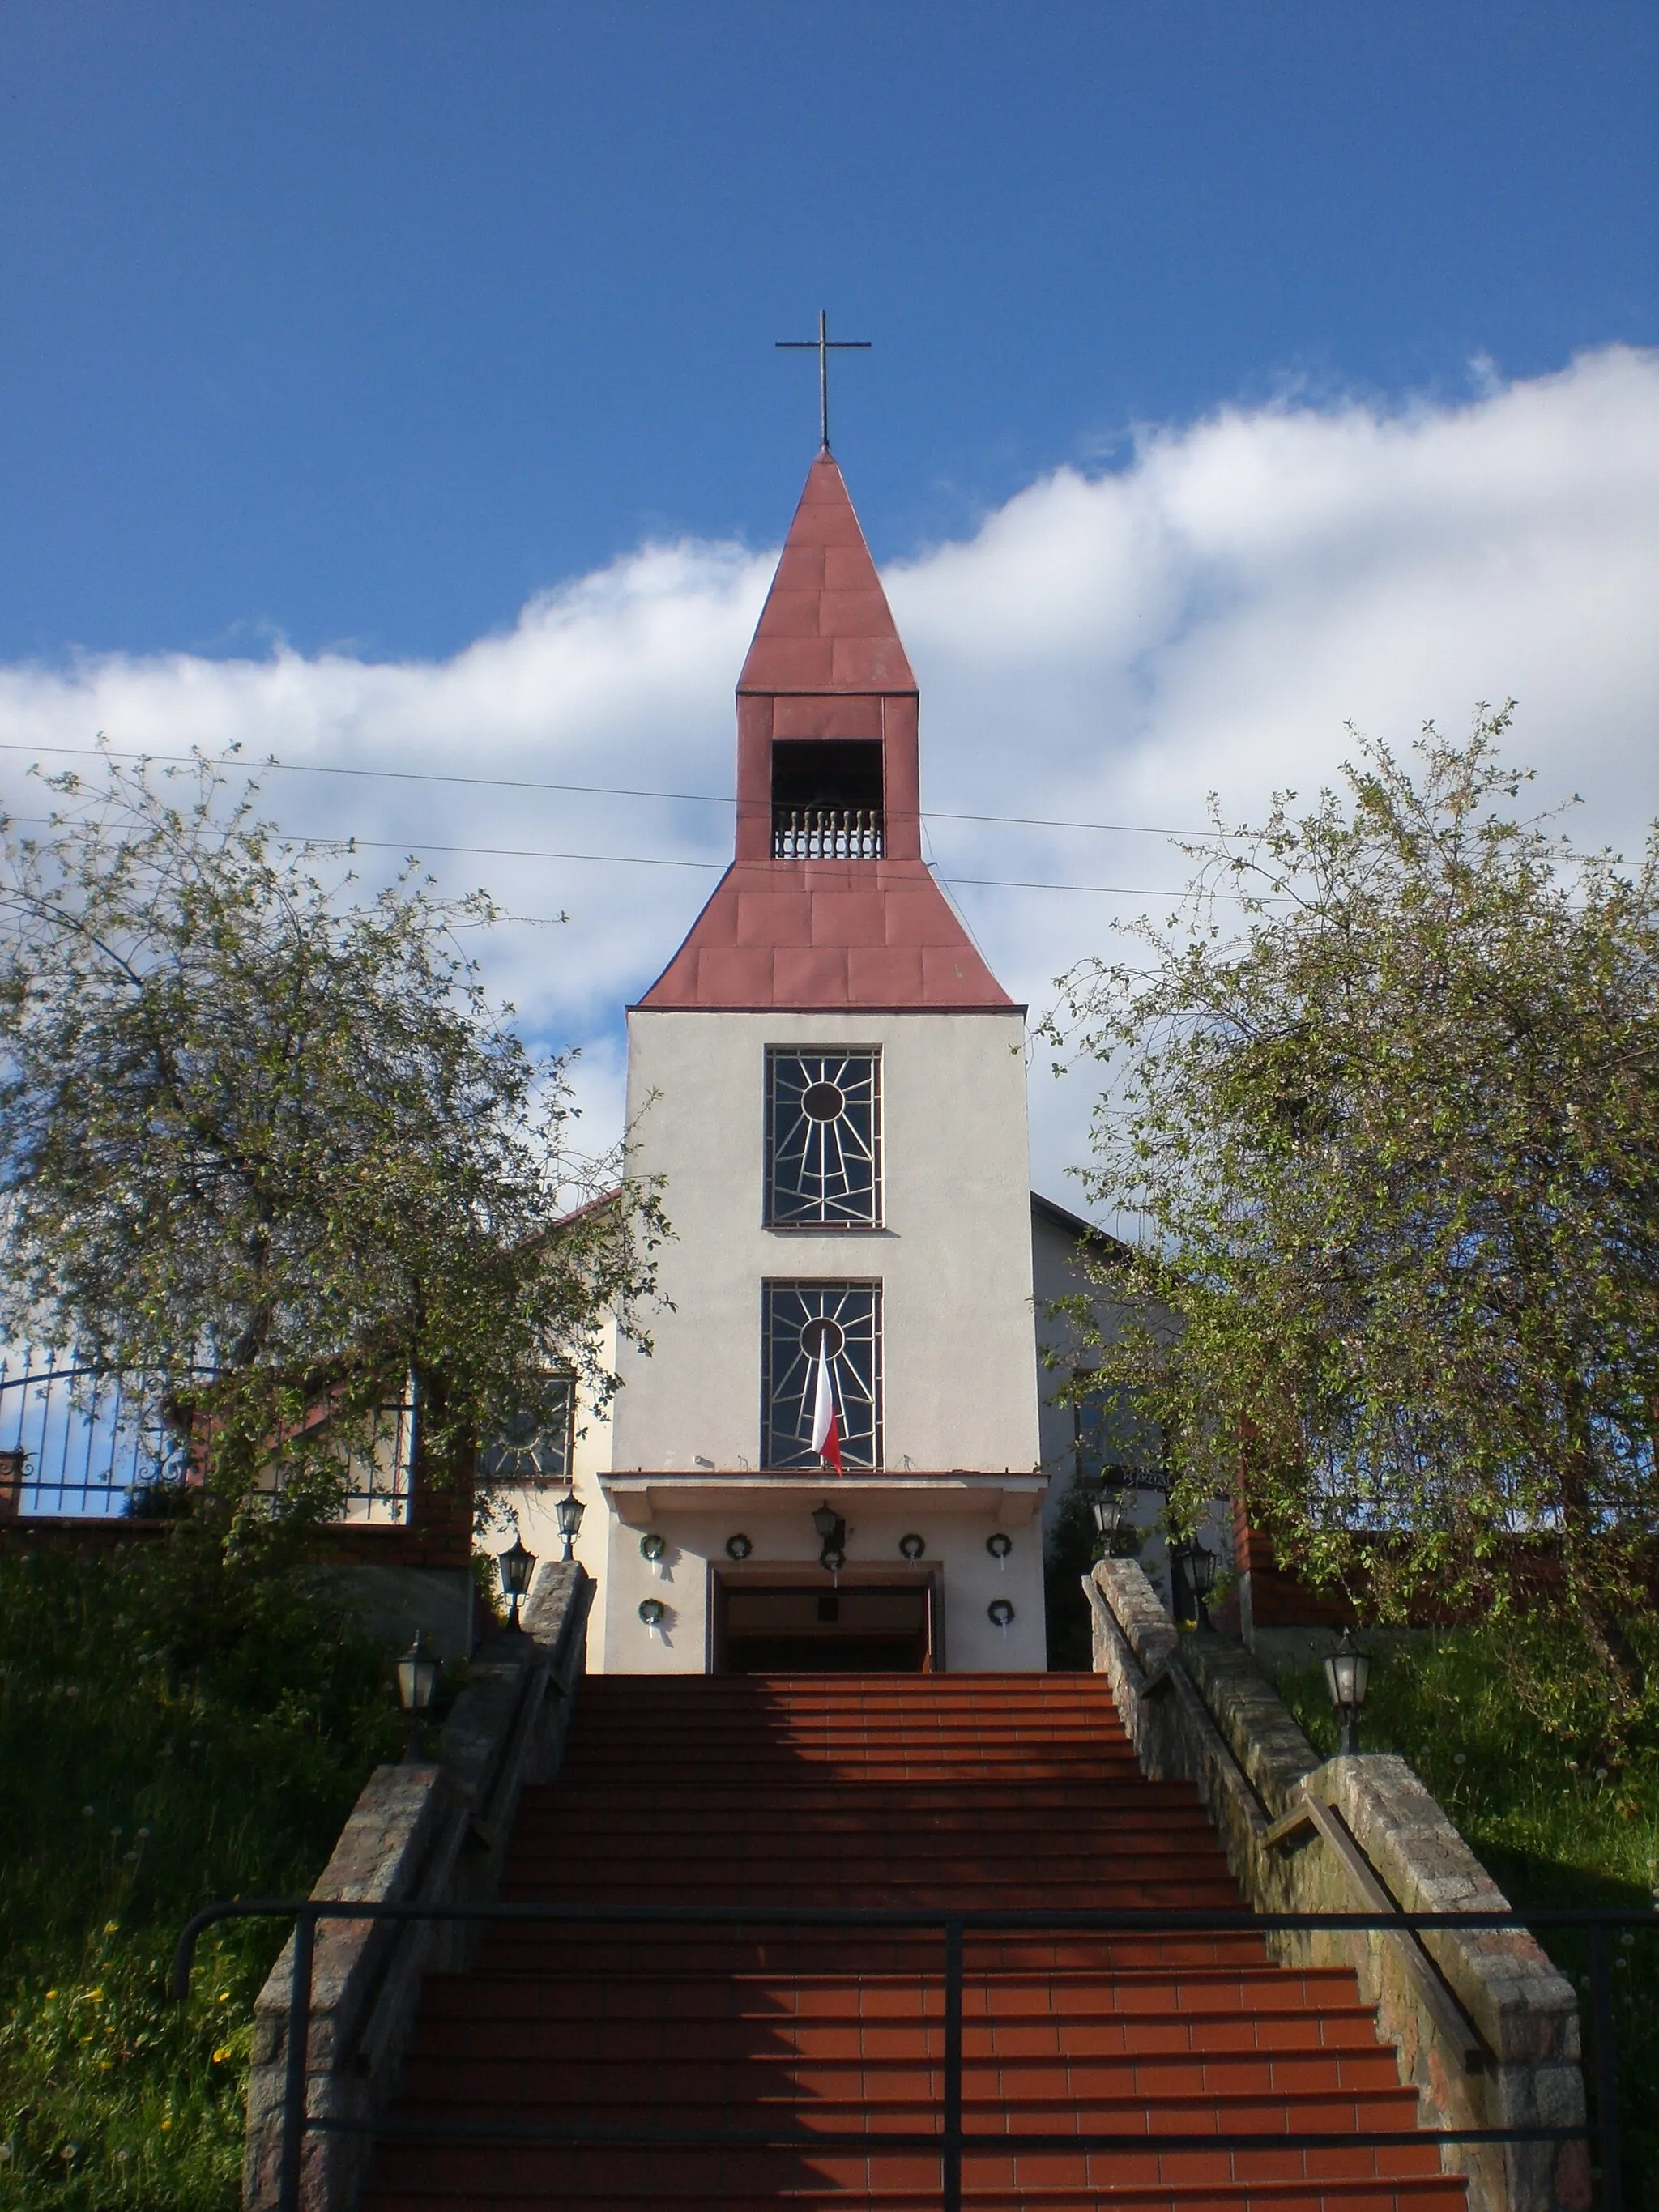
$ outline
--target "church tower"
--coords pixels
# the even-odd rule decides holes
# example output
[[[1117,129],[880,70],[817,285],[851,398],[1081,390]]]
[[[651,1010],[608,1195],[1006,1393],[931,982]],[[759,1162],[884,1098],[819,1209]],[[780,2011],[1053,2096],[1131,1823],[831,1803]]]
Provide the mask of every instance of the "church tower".
[[[917,687],[837,464],[826,449],[813,463],[738,684],[735,856],[684,944],[629,1017],[628,1109],[638,1174],[660,1176],[674,1238],[661,1255],[662,1311],[649,1358],[623,1347],[601,1488],[608,1512],[589,1516],[581,1546],[600,1583],[589,1664],[605,1672],[1039,1668],[1044,1664],[1036,1379],[1023,1015],[991,975],[921,858]],[[835,1410],[840,1471],[813,1447],[828,1388]]]

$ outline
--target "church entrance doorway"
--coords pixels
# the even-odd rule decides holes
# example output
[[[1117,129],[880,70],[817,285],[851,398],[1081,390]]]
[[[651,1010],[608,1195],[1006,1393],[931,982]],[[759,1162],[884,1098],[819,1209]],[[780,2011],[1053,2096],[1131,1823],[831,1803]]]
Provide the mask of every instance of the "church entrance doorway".
[[[935,1605],[932,1578],[868,1583],[843,1577],[838,1587],[827,1576],[797,1583],[741,1582],[720,1577],[717,1583],[712,1670],[722,1674],[919,1673],[933,1671],[936,1664]]]

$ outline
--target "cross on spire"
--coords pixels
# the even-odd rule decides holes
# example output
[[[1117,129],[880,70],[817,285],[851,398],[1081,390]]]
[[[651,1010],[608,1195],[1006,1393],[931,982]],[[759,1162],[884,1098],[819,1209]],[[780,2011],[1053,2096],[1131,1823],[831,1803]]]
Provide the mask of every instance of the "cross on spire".
[[[826,453],[830,451],[828,397],[828,352],[833,349],[869,349],[872,341],[833,341],[828,338],[826,313],[820,309],[817,337],[813,340],[774,342],[778,348],[787,349],[816,349],[819,358],[821,433],[821,451]]]

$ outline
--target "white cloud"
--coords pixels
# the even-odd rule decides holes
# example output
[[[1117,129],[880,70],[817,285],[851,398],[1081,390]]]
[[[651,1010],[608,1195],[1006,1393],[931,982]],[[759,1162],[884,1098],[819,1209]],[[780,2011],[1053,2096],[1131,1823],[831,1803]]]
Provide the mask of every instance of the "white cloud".
[[[1234,816],[1260,813],[1272,788],[1328,781],[1347,747],[1344,720],[1403,744],[1426,715],[1461,730],[1476,698],[1519,697],[1515,753],[1540,769],[1540,794],[1583,793],[1573,834],[1631,848],[1658,809],[1659,357],[1613,348],[1545,380],[1484,386],[1466,405],[1231,410],[1193,426],[1146,430],[1127,466],[1097,478],[1061,470],[988,515],[971,540],[933,550],[888,574],[895,608],[923,689],[925,794],[939,810],[1198,825],[1212,787]],[[368,664],[340,655],[228,661],[173,655],[0,669],[0,736],[14,745],[83,744],[101,727],[115,744],[167,752],[234,741],[289,761],[726,793],[732,776],[732,690],[772,563],[728,544],[655,545],[530,604],[513,627],[440,664]],[[618,1112],[617,1011],[665,963],[713,878],[712,872],[434,856],[447,886],[486,881],[515,915],[572,914],[565,929],[507,929],[485,954],[491,981],[550,1041],[588,1043],[585,1086],[596,1139]],[[398,841],[719,860],[729,848],[729,817],[720,807],[281,775],[269,786],[273,806],[295,830]],[[1175,887],[1182,862],[1158,838],[933,821],[933,846],[946,875]],[[1051,979],[1139,899],[963,888],[957,895],[997,972],[1015,994],[1045,1004]],[[1036,1178],[1052,1190],[1081,1149],[1082,1098],[1033,1081]],[[23,811],[22,755],[0,756],[0,792]]]

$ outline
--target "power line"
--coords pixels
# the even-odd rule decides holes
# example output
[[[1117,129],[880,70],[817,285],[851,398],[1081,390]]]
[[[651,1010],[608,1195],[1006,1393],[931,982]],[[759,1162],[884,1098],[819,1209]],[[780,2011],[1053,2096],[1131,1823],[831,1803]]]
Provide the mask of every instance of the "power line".
[[[529,848],[487,848],[413,840],[382,840],[349,836],[311,836],[284,834],[283,842],[307,850],[346,854],[355,851],[397,852],[416,860],[427,855],[520,859],[602,865],[623,865],[720,872],[735,868],[768,868],[767,861],[729,861]],[[1188,890],[1172,890],[1152,887],[1048,882],[1041,880],[962,878],[943,875],[929,868],[936,882],[952,887],[986,887],[1130,896],[1176,901],[1188,896]],[[52,827],[52,818],[12,815],[0,817],[28,827]],[[1241,899],[1273,895],[1212,891],[1207,896]],[[538,924],[553,917],[511,917]]]
[[[485,848],[414,840],[369,839],[354,836],[289,836],[289,842],[318,850],[396,851],[414,858],[434,854],[555,860],[713,871],[719,871],[732,864],[724,861],[541,849]]]
[[[292,840],[313,848],[398,851],[416,858],[428,854],[558,860],[723,872],[747,867],[766,869],[772,864],[763,861],[727,861],[520,848],[478,848],[466,845],[334,837]],[[1176,899],[1188,896],[1185,890],[1164,890],[1149,887],[1057,883],[1032,880],[959,878],[942,875],[931,869],[937,881],[956,886],[1005,888]],[[1255,894],[1217,892],[1212,896],[1246,898]]]
[[[769,868],[768,861],[729,861],[522,848],[480,848],[466,845],[355,838],[300,838],[293,841],[316,848],[397,851],[417,858],[426,854],[559,860],[608,865],[631,865],[722,872],[733,868]],[[1055,883],[1031,880],[956,878],[932,872],[938,881],[953,885],[1123,895],[1162,899],[1183,897],[1186,891],[1170,891],[1139,886]],[[1246,896],[1250,895],[1226,893],[1216,896]]]
[[[404,771],[322,763],[288,763],[270,758],[246,763],[249,769],[288,773],[443,785],[466,787],[619,797],[677,803],[692,803],[733,806],[732,794],[695,793],[526,779],[510,779],[429,771]],[[1139,834],[1182,838],[1207,836],[1212,832],[1118,823],[1089,822],[1047,817],[1024,817],[926,808],[922,819],[1052,828],[1114,834]],[[166,765],[195,765],[198,757],[111,749],[0,741],[0,751],[155,762]],[[228,765],[223,759],[209,764]]]

